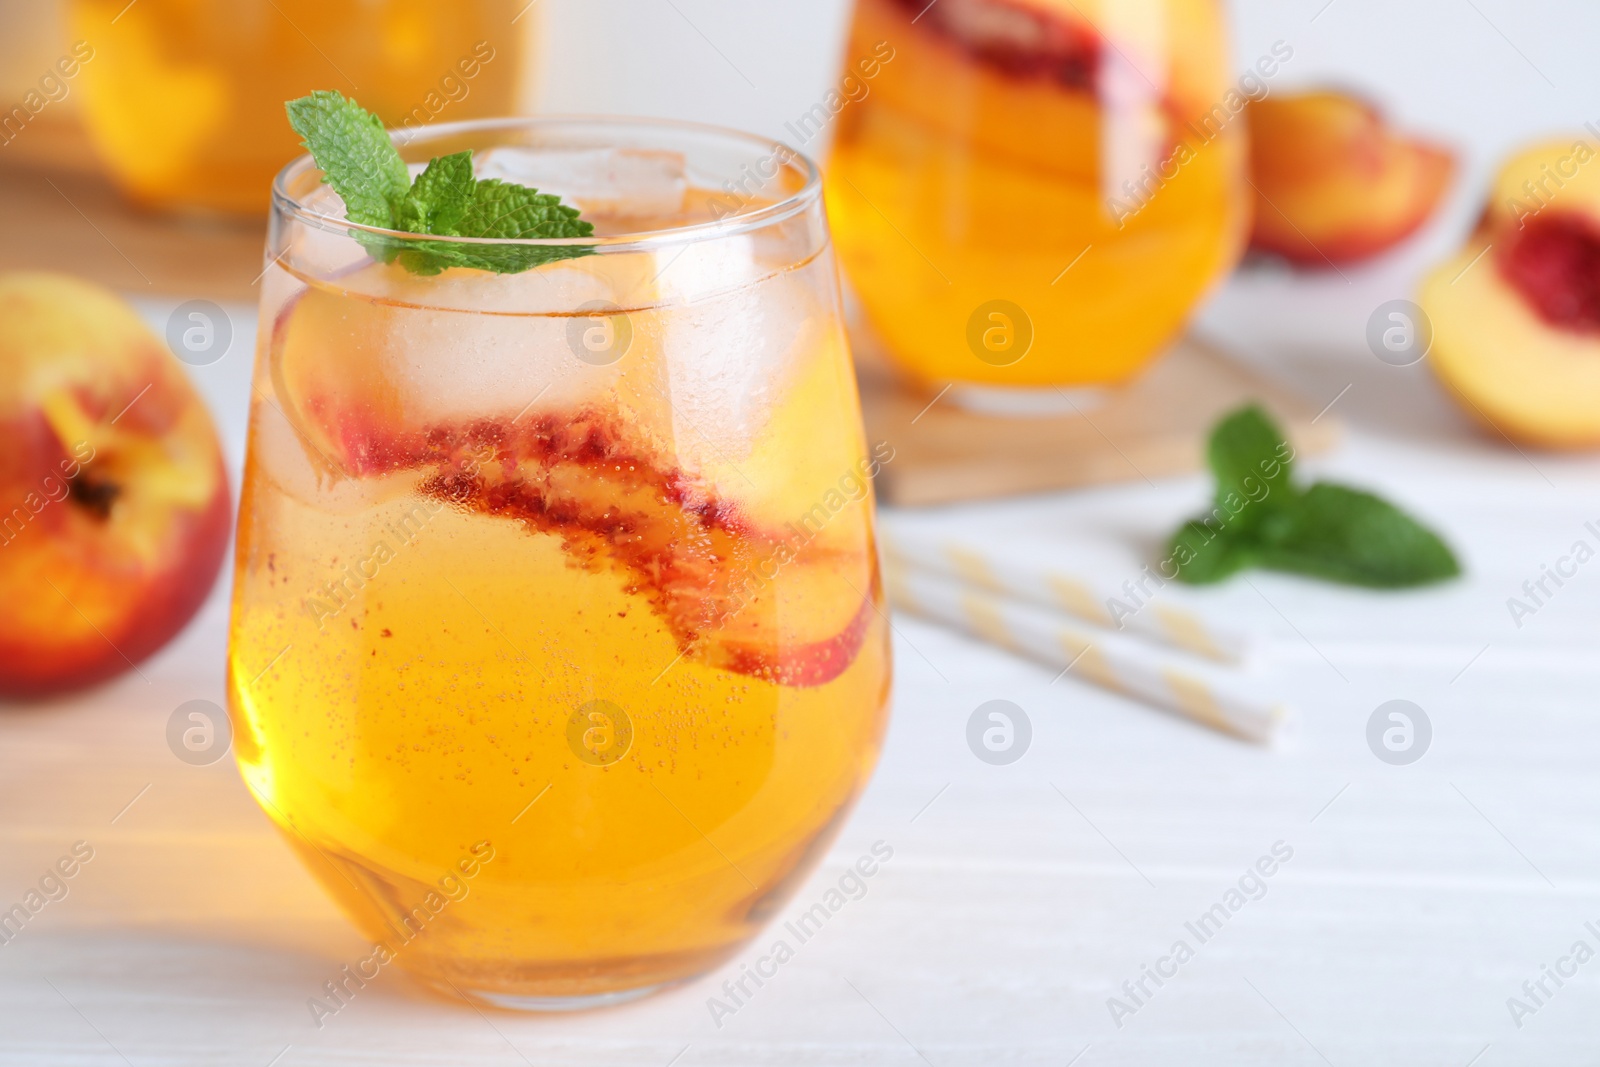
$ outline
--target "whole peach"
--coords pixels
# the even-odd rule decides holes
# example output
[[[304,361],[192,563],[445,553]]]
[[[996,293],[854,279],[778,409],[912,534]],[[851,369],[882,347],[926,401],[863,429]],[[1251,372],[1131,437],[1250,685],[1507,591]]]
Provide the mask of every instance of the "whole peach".
[[[178,363],[126,302],[99,286],[59,274],[20,272],[0,276],[0,510],[0,696],[37,696],[90,685],[128,669],[160,648],[193,616],[213,585],[225,552],[231,509],[225,468],[212,420]]]

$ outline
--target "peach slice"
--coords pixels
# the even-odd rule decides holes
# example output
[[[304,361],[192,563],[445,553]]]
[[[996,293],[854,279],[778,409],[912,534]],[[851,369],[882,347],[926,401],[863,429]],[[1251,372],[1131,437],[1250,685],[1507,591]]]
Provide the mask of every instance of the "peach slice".
[[[1372,104],[1338,92],[1323,91],[1262,99],[1249,106],[1251,141],[1250,171],[1257,198],[1252,246],[1301,266],[1354,263],[1390,248],[1421,227],[1440,202],[1456,168],[1451,154],[1443,148],[1395,133]]]
[[[504,330],[528,385],[544,357],[571,364],[561,321],[549,337],[511,316],[444,315],[312,288],[291,301],[276,319],[269,355],[275,401],[294,427],[310,461],[330,479],[377,479],[406,474],[417,490],[460,507],[558,537],[576,566],[620,574],[630,592],[645,597],[689,659],[789,686],[825,685],[853,663],[875,615],[876,575],[866,531],[839,520],[822,536],[808,539],[755,522],[738,500],[679,467],[674,454],[655,444],[651,406],[660,389],[647,386],[655,359],[626,374],[608,366],[554,376],[537,405],[523,408],[521,395],[502,389],[482,404],[459,410],[437,392],[417,390],[422,361],[437,366],[484,354]],[[449,387],[477,396],[459,380]]]
[[[1128,17],[1123,6],[1078,0],[938,0],[859,0],[848,51],[878,72],[869,89],[928,129],[948,132],[957,144],[973,144],[984,158],[1019,162],[1095,187],[1104,178],[1102,151],[1108,130],[1124,135],[1137,126],[1154,141],[1155,160],[1171,155],[1179,138],[1195,136],[1182,125],[1189,121],[1204,125],[1230,79],[1219,61],[1226,51],[1208,6],[1188,0],[1156,0],[1147,17]],[[1124,81],[1150,94],[1148,99],[1107,101],[1108,80]],[[843,123],[876,122],[877,110],[845,110]]]
[[[60,274],[17,273],[0,276],[0,435],[9,443],[0,452],[0,602],[0,695],[35,696],[88,685],[121,672],[159,649],[190,619],[212,587],[226,548],[231,512],[225,469],[211,418],[176,361],[127,304],[107,290]]]
[[[943,0],[912,26],[918,11],[906,0],[858,0],[849,53],[871,63],[887,57],[870,88],[899,113],[912,117],[920,128],[948,133],[961,143],[969,136],[986,156],[1022,161],[1089,184],[1098,180],[1099,106],[1091,87],[1099,65],[1100,42],[1082,21],[1049,19],[1047,13],[992,0],[963,0],[945,12]],[[861,121],[876,121],[879,108],[848,108],[842,116],[841,138]],[[951,100],[963,100],[962,108],[952,108]],[[1049,138],[1038,135],[1043,128],[1053,132]]]
[[[531,416],[517,424],[483,423],[461,429],[438,428],[426,434],[426,449],[405,461],[400,450],[384,454],[430,470],[422,490],[463,507],[561,537],[566,554],[582,567],[620,572],[630,591],[645,596],[689,657],[723,669],[798,688],[825,684],[851,666],[875,614],[876,576],[868,551],[831,548],[761,530],[742,517],[736,504],[710,496],[669,462],[640,448],[625,422],[603,412],[585,410]]]
[[[926,17],[929,28],[944,33],[973,58],[1017,78],[1048,80],[1069,91],[1095,94],[1104,50],[1103,40],[1077,11],[1058,5],[1001,0],[947,0],[940,8],[913,0],[897,0],[919,20]]]
[[[1465,248],[1427,277],[1418,299],[1434,329],[1430,360],[1437,375],[1474,417],[1512,438],[1551,448],[1600,447],[1600,171],[1587,170],[1598,151],[1583,141],[1542,144],[1513,158],[1501,171],[1477,232]]]

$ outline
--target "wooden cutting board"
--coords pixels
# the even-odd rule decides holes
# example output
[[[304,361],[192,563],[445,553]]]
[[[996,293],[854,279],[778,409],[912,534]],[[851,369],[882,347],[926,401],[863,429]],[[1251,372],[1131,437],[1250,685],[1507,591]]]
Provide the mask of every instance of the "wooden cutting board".
[[[1328,449],[1338,438],[1335,420],[1193,337],[1181,341],[1134,380],[1087,401],[1070,392],[1059,394],[1056,413],[1000,416],[971,410],[960,402],[959,385],[942,390],[909,385],[887,366],[874,339],[859,329],[852,332],[869,441],[888,440],[896,453],[877,480],[879,499],[894,505],[936,505],[1186,473],[1203,467],[1205,439],[1220,415],[1252,400],[1261,402],[1284,428],[1298,452],[1309,455]]]
[[[254,282],[262,271],[267,219],[181,218],[140,211],[124,200],[106,178],[87,136],[69,112],[45,109],[0,148],[0,233],[0,270],[43,269],[70,272],[130,294],[173,294],[224,301],[255,302]]]

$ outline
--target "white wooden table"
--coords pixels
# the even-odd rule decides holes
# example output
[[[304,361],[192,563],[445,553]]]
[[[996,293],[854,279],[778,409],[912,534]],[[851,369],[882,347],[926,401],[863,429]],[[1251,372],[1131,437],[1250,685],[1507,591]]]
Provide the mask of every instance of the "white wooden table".
[[[1600,814],[1599,563],[1590,564],[1519,630],[1504,603],[1600,517],[1600,461],[1519,453],[1468,428],[1421,367],[1388,368],[1360,347],[1360,326],[1410,267],[1403,261],[1344,282],[1244,275],[1213,306],[1206,328],[1314,398],[1335,398],[1349,437],[1316,471],[1390,492],[1448,532],[1470,569],[1466,581],[1434,592],[1379,597],[1263,574],[1217,592],[1220,606],[1270,639],[1266,680],[1302,709],[1300,734],[1281,752],[1242,745],[921,623],[900,619],[894,719],[879,773],[834,849],[789,910],[808,908],[853,860],[881,839],[895,851],[878,876],[756,994],[718,1027],[707,1002],[778,935],[776,928],[719,975],[628,1007],[570,1017],[488,1016],[428,994],[391,969],[319,1029],[305,1001],[364,947],[247,796],[230,760],[197,768],[175,760],[163,737],[168,714],[186,699],[221,700],[226,582],[179,640],[136,673],[84,696],[0,714],[0,908],[15,902],[79,840],[95,855],[0,954],[0,1064],[631,1064],[1068,1064],[1429,1064],[1591,1063],[1600,1029],[1600,962],[1591,962],[1516,1026],[1506,1004],[1581,939],[1600,950]],[[936,519],[976,533],[1019,528],[1148,544],[1202,499],[1198,477],[1022,501]],[[1024,707],[1035,731],[1025,758],[1000,768],[976,760],[963,736],[972,709],[997,697]],[[1390,767],[1368,750],[1365,723],[1380,702],[1412,699],[1433,722],[1432,746],[1420,763]],[[242,341],[220,364],[194,370],[240,456],[252,316],[233,309]],[[1277,844],[1294,854],[1204,944],[1188,929]],[[1181,939],[1195,951],[1161,987],[1144,977]]]
[[[136,675],[49,707],[0,709],[0,908],[9,908],[81,839],[95,856],[0,954],[0,1065],[626,1064],[630,1065],[893,1064],[1476,1065],[1594,1063],[1600,1031],[1600,959],[1557,986],[1543,974],[1600,927],[1600,561],[1589,565],[1519,630],[1504,603],[1600,519],[1600,461],[1520,454],[1471,430],[1420,368],[1383,367],[1361,344],[1366,317],[1381,301],[1410,294],[1418,269],[1447,251],[1472,215],[1486,161],[1534,131],[1593,119],[1592,23],[1578,3],[1544,0],[1528,12],[1505,0],[1422,0],[1408,5],[1240,0],[1239,56],[1246,61],[1282,37],[1299,50],[1284,82],[1356,80],[1399,98],[1405,117],[1476,146],[1475,166],[1446,217],[1406,253],[1373,269],[1319,279],[1236,278],[1205,316],[1207,332],[1345,419],[1348,439],[1318,470],[1384,490],[1441,526],[1463,552],[1469,578],[1437,592],[1382,599],[1266,575],[1217,592],[1220,604],[1272,638],[1270,681],[1303,711],[1294,745],[1273,753],[1231,741],[907,618],[898,622],[895,716],[879,773],[833,850],[790,909],[805,908],[876,840],[895,849],[883,871],[738,1012],[716,1026],[706,1003],[759,949],[703,981],[624,1008],[570,1017],[486,1016],[423,992],[392,968],[318,1030],[305,1001],[364,947],[248,798],[229,760],[199,769],[175,760],[162,737],[168,714],[186,699],[221,701],[226,582],[191,628]],[[564,41],[607,40],[607,50],[553,48],[551,106],[673,112],[777,130],[822,92],[824,62],[809,84],[773,74],[766,61],[793,43],[794,5],[744,5],[719,17],[711,0],[679,0],[630,45],[578,31],[619,4],[550,1]],[[978,532],[1014,526],[1149,544],[1203,497],[1196,478],[1034,500],[946,520]],[[968,714],[994,697],[1026,708],[1035,736],[1023,760],[1000,768],[976,760],[963,739]],[[1364,730],[1374,707],[1399,697],[1424,707],[1435,731],[1427,756],[1411,766],[1388,766],[1369,751]],[[242,340],[222,363],[195,371],[240,456],[249,348]],[[1279,841],[1294,853],[1204,944],[1187,929]],[[1195,953],[1117,1025],[1107,1004],[1182,938]],[[1506,1003],[1541,978],[1551,994],[1517,1025]],[[834,47],[840,1],[808,28],[819,57]],[[650,63],[708,48],[686,78],[664,78]]]

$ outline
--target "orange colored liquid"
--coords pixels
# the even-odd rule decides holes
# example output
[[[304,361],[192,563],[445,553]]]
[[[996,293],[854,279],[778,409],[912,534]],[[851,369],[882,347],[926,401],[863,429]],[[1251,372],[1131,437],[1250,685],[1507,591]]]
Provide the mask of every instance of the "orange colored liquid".
[[[920,380],[1032,386],[1113,382],[1128,377],[1175,335],[1201,295],[1238,257],[1245,231],[1243,118],[1212,110],[1229,92],[1221,14],[1212,0],[946,0],[858,0],[848,67],[867,87],[867,96],[842,108],[828,176],[829,207],[844,265],[873,327],[898,365]],[[1110,103],[1110,84],[1120,78],[1119,103]]]
[[[376,0],[137,0],[72,0],[72,33],[95,49],[80,71],[85,122],[112,174],[128,195],[147,205],[257,214],[267,208],[273,175],[303,150],[286,120],[283,103],[317,89],[340,90],[396,128],[513,113],[523,46],[534,13],[512,20],[523,5],[515,0]]]
[[[685,304],[639,302],[660,264],[644,255],[593,256],[501,279],[462,270],[429,280],[370,265],[332,284],[269,270],[239,534],[229,673],[237,754],[246,783],[363,930],[426,981],[487,995],[573,997],[655,985],[710,969],[756,932],[813,864],[872,769],[883,729],[890,674],[866,476],[870,471],[847,350],[830,304],[833,272],[826,256],[731,293]],[[768,308],[763,334],[743,333],[753,359],[781,357],[765,398],[739,418],[696,407],[673,360],[709,357],[709,321],[738,322],[749,306]],[[574,321],[568,315],[444,310],[428,303],[446,285],[455,297],[514,292],[560,302],[599,286],[618,296],[632,344],[615,365],[587,367],[568,350]],[[488,377],[471,398],[444,398],[459,367]],[[481,361],[516,369],[516,388],[498,386]]]

